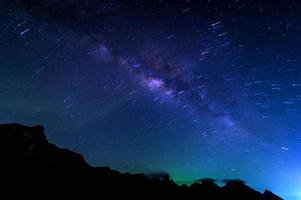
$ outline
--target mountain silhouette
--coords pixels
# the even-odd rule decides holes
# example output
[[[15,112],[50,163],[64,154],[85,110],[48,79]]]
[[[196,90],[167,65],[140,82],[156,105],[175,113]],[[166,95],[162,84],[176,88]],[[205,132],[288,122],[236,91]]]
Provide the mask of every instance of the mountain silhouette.
[[[281,198],[267,190],[263,193],[258,192],[248,186],[242,180],[224,180],[225,184],[222,188],[216,184],[214,179],[206,178],[198,180],[190,186],[184,185],[180,186],[171,180],[168,174],[152,177],[141,174],[120,173],[107,167],[91,167],[80,154],[71,151],[67,149],[60,148],[48,142],[42,126],[29,127],[18,124],[4,124],[0,126],[0,148],[1,164],[0,169],[1,195],[19,195],[23,197],[37,197],[41,198],[52,197],[56,198],[67,197],[69,198],[82,197],[90,199],[99,199],[107,197],[122,199],[135,198],[144,199],[148,198],[157,199],[164,197],[179,199],[225,199],[263,200],[281,200]]]

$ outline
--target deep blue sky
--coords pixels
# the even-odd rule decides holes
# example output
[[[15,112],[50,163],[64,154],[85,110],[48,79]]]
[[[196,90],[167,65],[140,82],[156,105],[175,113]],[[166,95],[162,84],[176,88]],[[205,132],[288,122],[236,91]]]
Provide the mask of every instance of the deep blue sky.
[[[96,1],[89,0],[11,1],[0,4],[0,101],[0,123],[17,122],[29,125],[41,124],[45,126],[49,141],[82,153],[91,165],[106,165],[122,171],[137,172],[154,172],[163,170],[171,173],[172,178],[179,183],[188,183],[201,177],[212,177],[220,180],[226,178],[241,178],[251,186],[260,190],[269,189],[287,199],[301,199],[301,111],[301,33],[301,6],[298,0],[260,1],[237,0],[233,1],[165,1]]]

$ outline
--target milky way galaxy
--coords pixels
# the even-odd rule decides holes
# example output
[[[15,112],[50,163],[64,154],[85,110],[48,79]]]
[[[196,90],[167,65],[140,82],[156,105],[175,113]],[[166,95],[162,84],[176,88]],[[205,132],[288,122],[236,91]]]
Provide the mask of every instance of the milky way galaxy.
[[[215,1],[178,0],[130,1],[55,0],[25,1],[6,0],[0,2],[0,19],[1,23],[0,38],[0,123],[18,122],[27,125],[41,124],[45,126],[49,141],[81,153],[91,165],[106,166],[125,172],[137,172],[152,173],[166,170],[178,184],[190,183],[199,178],[210,177],[218,180],[236,178],[245,180],[249,185],[261,191],[267,188],[288,200],[300,199],[301,175],[301,111],[301,47],[300,26],[301,6],[298,0],[276,1],[243,0]]]

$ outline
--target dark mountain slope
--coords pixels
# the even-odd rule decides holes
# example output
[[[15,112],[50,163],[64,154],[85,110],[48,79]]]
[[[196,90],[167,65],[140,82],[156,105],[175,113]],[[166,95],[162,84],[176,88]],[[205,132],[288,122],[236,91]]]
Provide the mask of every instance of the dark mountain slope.
[[[167,174],[163,179],[154,178],[150,178],[143,174],[124,174],[106,167],[93,167],[89,166],[83,157],[79,154],[66,149],[62,149],[52,144],[48,143],[42,126],[28,127],[17,124],[5,124],[0,126],[0,155],[2,160],[0,170],[1,194],[13,196],[18,195],[25,197],[35,197],[44,198],[48,197],[57,198],[66,197],[70,198],[81,197],[91,199],[110,199],[114,197],[121,199],[135,198],[144,199],[154,198],[158,199],[164,196],[177,199],[227,199],[262,200],[280,200],[281,198],[275,195],[271,191],[266,191],[262,194],[245,185],[244,182],[235,180],[228,180],[224,187],[220,187],[215,184],[213,179],[201,179],[189,187],[184,185],[179,186],[171,180]]]

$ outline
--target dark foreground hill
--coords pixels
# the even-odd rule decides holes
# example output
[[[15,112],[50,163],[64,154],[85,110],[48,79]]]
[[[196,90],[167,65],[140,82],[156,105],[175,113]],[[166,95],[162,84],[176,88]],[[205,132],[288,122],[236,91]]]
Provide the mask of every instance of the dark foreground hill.
[[[260,193],[247,186],[244,182],[237,180],[228,180],[224,187],[217,186],[212,179],[200,179],[198,183],[194,183],[189,187],[185,185],[179,186],[169,179],[168,175],[161,179],[155,178],[150,178],[143,174],[138,174],[120,173],[107,167],[93,167],[89,166],[81,155],[66,149],[62,149],[52,144],[48,143],[42,126],[28,127],[17,124],[5,124],[0,126],[0,154],[1,158],[0,177],[0,196],[9,194],[11,196],[18,195],[24,197],[38,197],[42,199],[49,197],[59,199],[67,196],[68,198],[84,197],[84,199],[111,199],[114,197],[120,199],[138,198],[141,199],[159,199],[163,197],[178,199],[222,199],[229,200],[233,199],[250,200],[280,200],[281,198],[266,190],[264,193]]]

